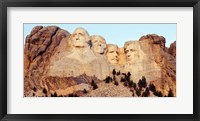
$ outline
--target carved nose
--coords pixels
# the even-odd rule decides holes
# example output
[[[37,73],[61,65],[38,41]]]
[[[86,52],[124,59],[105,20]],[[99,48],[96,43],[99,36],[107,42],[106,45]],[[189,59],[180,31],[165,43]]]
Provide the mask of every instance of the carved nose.
[[[79,40],[79,35],[76,35],[76,40]]]

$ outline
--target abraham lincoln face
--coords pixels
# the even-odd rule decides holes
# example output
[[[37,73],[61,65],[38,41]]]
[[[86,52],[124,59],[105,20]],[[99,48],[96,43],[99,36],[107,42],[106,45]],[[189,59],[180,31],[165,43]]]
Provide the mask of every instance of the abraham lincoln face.
[[[128,44],[127,44],[124,49],[125,51],[126,58],[126,62],[130,64],[136,62],[138,62],[138,60],[144,60],[146,57],[143,51],[142,51],[138,42],[133,42]]]

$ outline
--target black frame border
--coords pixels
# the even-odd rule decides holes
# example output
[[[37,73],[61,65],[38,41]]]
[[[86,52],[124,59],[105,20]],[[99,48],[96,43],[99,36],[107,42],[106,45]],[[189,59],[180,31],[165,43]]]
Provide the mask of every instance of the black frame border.
[[[0,0],[0,119],[6,121],[14,120],[18,121],[35,120],[71,120],[76,121],[85,120],[92,120],[90,121],[97,120],[136,120],[147,121],[145,120],[152,121],[158,120],[169,121],[199,121],[199,117],[200,113],[199,112],[200,106],[199,104],[200,100],[199,91],[200,93],[199,73],[200,66],[199,62],[200,58],[199,53],[200,55],[200,4],[199,0],[114,0],[83,0],[25,0]],[[115,114],[68,114],[64,115],[60,114],[52,114],[54,115],[46,114],[7,114],[7,7],[193,7],[193,114],[152,114],[154,115],[148,114],[123,114],[119,115]]]

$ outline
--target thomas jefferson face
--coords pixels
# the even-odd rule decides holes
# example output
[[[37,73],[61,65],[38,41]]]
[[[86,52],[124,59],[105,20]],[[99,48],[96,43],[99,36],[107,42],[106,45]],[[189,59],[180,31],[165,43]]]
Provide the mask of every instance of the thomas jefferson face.
[[[97,36],[93,35],[92,37],[91,35],[92,45],[92,50],[96,53],[103,54],[106,47],[106,42],[104,38],[100,36]]]
[[[118,52],[118,47],[115,45],[108,45],[107,49],[106,54],[107,57],[109,62],[112,64],[117,64],[118,62],[118,55],[117,50]]]
[[[73,42],[74,47],[78,47],[82,48],[86,46],[88,46],[89,36],[88,32],[84,29],[82,28],[77,28],[73,33],[71,36],[72,44]]]

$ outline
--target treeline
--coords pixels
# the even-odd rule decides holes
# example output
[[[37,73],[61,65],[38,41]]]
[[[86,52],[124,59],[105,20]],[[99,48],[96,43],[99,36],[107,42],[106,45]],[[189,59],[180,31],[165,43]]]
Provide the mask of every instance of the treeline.
[[[103,81],[108,84],[108,83],[112,83],[117,86],[119,86],[119,83],[122,83],[125,87],[129,88],[132,93],[132,96],[142,97],[146,97],[150,96],[151,93],[156,96],[161,97],[163,97],[164,96],[161,91],[159,91],[157,90],[155,85],[152,83],[150,81],[149,85],[146,80],[145,76],[142,76],[141,80],[140,78],[138,82],[139,83],[135,83],[132,79],[131,81],[131,74],[130,72],[126,73],[121,73],[119,70],[117,73],[115,69],[113,69],[112,74],[112,78],[111,76],[107,76]],[[42,90],[43,95],[47,97],[79,97],[80,95],[76,94],[76,92],[68,94],[69,95],[57,95],[57,93],[56,92],[52,93],[48,92],[44,87]],[[98,86],[96,81],[92,79],[88,84],[90,84],[92,88],[92,90],[94,90],[98,89]],[[174,95],[172,90],[170,87],[170,89],[167,96],[164,97],[174,97]],[[84,97],[84,94],[88,93],[89,90],[83,89],[85,90],[81,90],[81,95],[83,95]],[[35,87],[31,90],[33,90],[33,95],[31,96],[36,96],[35,93],[39,90]]]
[[[135,83],[132,79],[131,81],[131,74],[130,72],[126,73],[121,73],[120,71],[116,72],[116,71],[114,68],[112,72],[112,76],[113,77],[109,76],[104,80],[106,84],[107,83],[114,83],[117,87],[119,84],[120,83],[116,80],[116,76],[124,75],[123,76],[122,78],[121,76],[120,82],[123,83],[124,86],[130,88],[131,93],[132,91],[132,96],[136,96],[137,95],[139,97],[146,97],[150,96],[150,90],[155,96],[162,97],[163,97],[163,95],[161,91],[158,91],[153,83],[149,83],[149,85],[146,80],[145,76],[142,76],[141,80],[140,78],[138,82],[139,83]],[[168,96],[164,96],[167,97],[173,97],[174,95],[171,88],[170,89],[168,93]]]

